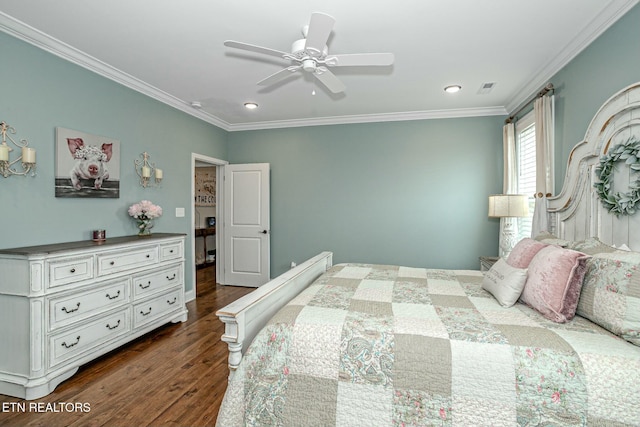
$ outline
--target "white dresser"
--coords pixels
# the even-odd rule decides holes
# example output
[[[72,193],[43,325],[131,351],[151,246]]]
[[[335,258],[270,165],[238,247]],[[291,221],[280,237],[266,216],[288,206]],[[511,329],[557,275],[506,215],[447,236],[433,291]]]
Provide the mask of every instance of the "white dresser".
[[[136,338],[168,322],[187,321],[184,291],[184,234],[157,233],[146,237],[130,236],[111,238],[102,243],[85,241],[0,250],[0,393],[31,400],[47,395],[60,383],[74,374],[79,366]]]

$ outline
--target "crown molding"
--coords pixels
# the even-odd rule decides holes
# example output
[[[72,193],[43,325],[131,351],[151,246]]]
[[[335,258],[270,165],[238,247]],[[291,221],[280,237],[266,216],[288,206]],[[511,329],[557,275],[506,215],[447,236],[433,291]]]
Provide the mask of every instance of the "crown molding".
[[[231,124],[203,110],[193,108],[190,104],[152,86],[75,48],[52,37],[0,11],[0,30],[14,37],[37,47],[45,51],[159,101],[195,117],[228,131],[253,130],[326,125],[416,120],[486,116],[493,115],[508,115],[503,106],[496,107],[464,109],[405,112],[382,114],[339,116],[249,123]]]
[[[195,109],[188,103],[120,70],[42,32],[0,11],[0,30],[16,38],[72,63],[129,88],[216,126],[226,129],[230,127],[228,123],[203,111]]]
[[[628,0],[616,8],[613,0],[609,1],[604,13],[599,15],[587,25],[585,29],[551,61],[534,74],[535,78],[515,92],[511,100],[505,107],[499,106],[484,108],[421,111],[363,115],[341,116],[233,124],[225,121],[203,110],[195,109],[188,103],[89,55],[38,30],[0,11],[0,30],[16,38],[131,89],[227,131],[237,131],[327,125],[453,118],[501,115],[507,115],[523,104],[530,96],[538,91],[561,69],[616,21],[637,4],[640,0]]]
[[[509,114],[515,111],[526,103],[530,97],[541,90],[549,81],[549,80],[596,39],[639,2],[640,0],[628,0],[617,7],[613,0],[609,0],[607,5],[603,8],[603,12],[590,21],[585,27],[563,50],[537,72],[532,75],[537,76],[532,79],[526,84],[514,92],[510,102],[507,103],[506,108]]]
[[[470,117],[492,116],[496,115],[505,116],[507,115],[505,107],[500,106],[495,107],[422,111],[391,113],[358,115],[311,118],[244,123],[242,124],[230,124],[228,131],[237,131],[270,129],[315,126],[380,122],[404,121]]]

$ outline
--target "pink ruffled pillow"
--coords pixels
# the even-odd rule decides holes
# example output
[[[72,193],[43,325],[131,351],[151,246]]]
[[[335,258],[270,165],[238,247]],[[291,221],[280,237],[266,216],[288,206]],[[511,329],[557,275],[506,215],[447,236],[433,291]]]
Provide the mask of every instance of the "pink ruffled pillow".
[[[548,246],[541,249],[534,257],[529,265],[528,272],[528,277],[520,300],[538,311],[547,318],[555,322],[562,323],[569,321],[574,317],[578,302],[586,269],[586,261],[590,256],[580,252],[553,246]]]
[[[517,268],[527,268],[534,257],[539,251],[548,245],[530,238],[524,238],[517,243],[507,258],[507,263],[511,266]]]

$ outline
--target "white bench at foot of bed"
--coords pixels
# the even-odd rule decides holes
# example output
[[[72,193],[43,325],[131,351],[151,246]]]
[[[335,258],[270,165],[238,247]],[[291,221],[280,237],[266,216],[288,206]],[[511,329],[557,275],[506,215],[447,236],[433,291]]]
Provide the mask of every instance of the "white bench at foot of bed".
[[[240,363],[243,352],[251,342],[257,333],[274,314],[332,266],[332,252],[324,252],[302,263],[228,305],[218,310],[216,314],[225,325],[225,331],[221,339],[228,344],[229,352],[229,362],[230,376],[236,370]]]

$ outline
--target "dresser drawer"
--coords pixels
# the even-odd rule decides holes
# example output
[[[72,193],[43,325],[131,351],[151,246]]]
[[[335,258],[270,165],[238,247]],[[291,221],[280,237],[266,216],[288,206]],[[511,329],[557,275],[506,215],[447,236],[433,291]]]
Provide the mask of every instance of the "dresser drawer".
[[[103,254],[98,255],[98,275],[100,276],[142,267],[154,264],[158,262],[158,246],[148,246],[136,250],[123,252]]]
[[[127,308],[117,312],[103,317],[99,319],[64,332],[56,334],[50,336],[49,341],[50,366],[52,367],[72,358],[82,356],[98,346],[106,342],[130,331],[129,309]]]
[[[50,330],[53,330],[99,313],[104,312],[123,304],[129,301],[129,285],[130,281],[127,277],[123,279],[109,284],[100,288],[59,297],[49,299],[48,303],[49,307],[49,324]]]
[[[133,315],[134,321],[134,328],[137,328],[162,316],[182,308],[184,304],[182,298],[182,288],[177,288],[172,291],[138,304],[134,305]]]
[[[84,257],[79,257],[69,258],[62,260],[50,261],[48,262],[49,278],[49,287],[51,288],[65,285],[94,277],[93,260],[93,256],[86,256]]]
[[[164,261],[182,258],[183,254],[183,246],[182,242],[177,242],[173,243],[160,245],[160,260]]]
[[[182,270],[181,265],[175,265],[175,266],[167,268],[144,275],[133,277],[133,297],[135,300],[153,293],[159,292],[182,283]]]

